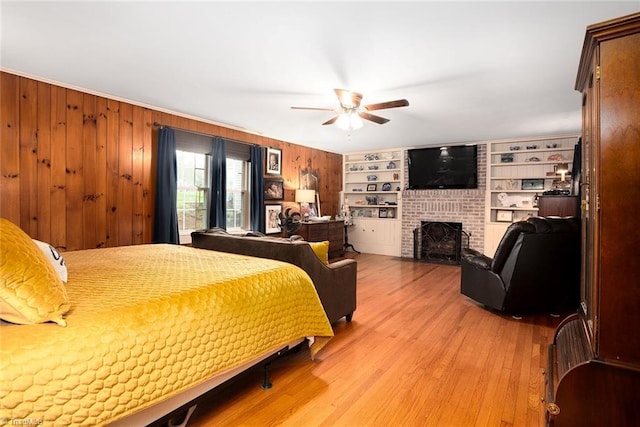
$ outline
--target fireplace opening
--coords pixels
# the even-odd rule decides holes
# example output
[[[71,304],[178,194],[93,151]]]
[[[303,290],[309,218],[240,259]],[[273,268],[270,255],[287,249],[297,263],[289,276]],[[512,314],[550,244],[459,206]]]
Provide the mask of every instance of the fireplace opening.
[[[465,247],[468,247],[469,241],[469,235],[462,230],[462,223],[454,222],[441,222],[421,221],[421,227],[414,229],[414,259],[430,262],[450,264],[459,264],[463,237],[465,238]]]

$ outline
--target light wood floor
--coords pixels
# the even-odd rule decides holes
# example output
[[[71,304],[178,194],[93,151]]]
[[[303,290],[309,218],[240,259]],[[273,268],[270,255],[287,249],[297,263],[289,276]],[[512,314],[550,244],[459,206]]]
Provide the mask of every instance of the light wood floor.
[[[543,396],[543,370],[546,364],[546,347],[551,342],[554,329],[561,319],[547,315],[526,316],[520,320],[487,311],[459,293],[460,267],[417,262],[382,256],[361,254],[354,256],[358,263],[358,307],[351,323],[340,322],[334,325],[335,337],[320,353],[315,361],[310,360],[308,350],[286,356],[272,364],[272,390],[261,390],[262,370],[252,371],[229,389],[200,405],[189,425],[197,427],[240,426],[538,426],[544,425]]]

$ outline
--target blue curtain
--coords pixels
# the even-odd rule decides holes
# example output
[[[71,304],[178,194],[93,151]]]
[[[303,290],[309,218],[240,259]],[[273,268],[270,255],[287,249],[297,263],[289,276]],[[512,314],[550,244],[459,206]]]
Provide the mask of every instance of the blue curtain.
[[[214,137],[212,141],[212,161],[211,174],[212,178],[211,187],[209,226],[211,228],[217,227],[226,229],[226,141],[222,138],[218,137]]]
[[[164,243],[179,244],[178,224],[177,213],[177,181],[176,148],[175,133],[173,129],[164,127],[159,129],[158,137],[156,187],[154,234],[153,243]]]
[[[264,151],[263,147],[257,146],[251,146],[250,151],[250,160],[251,164],[250,181],[251,182],[250,197],[251,206],[250,219],[251,230],[263,233],[266,231],[265,222],[265,214],[263,206],[264,201],[263,188],[263,155]]]

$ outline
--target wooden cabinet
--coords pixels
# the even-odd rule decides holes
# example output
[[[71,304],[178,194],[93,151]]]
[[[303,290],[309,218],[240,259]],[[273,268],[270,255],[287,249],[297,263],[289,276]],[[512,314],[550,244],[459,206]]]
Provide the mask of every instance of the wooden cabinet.
[[[404,150],[385,150],[374,152],[360,152],[345,154],[344,159],[344,172],[343,205],[348,206],[353,227],[348,228],[349,241],[359,251],[363,252],[396,256],[400,256],[401,246],[402,191],[404,187]]]
[[[550,349],[546,399],[548,424],[556,427],[573,426],[640,426],[640,407],[637,403],[640,389],[640,260],[637,254],[640,231],[635,213],[640,209],[640,13],[587,27],[575,89],[582,93],[583,130],[582,135],[582,253],[581,308],[577,314],[565,320],[557,329]]]
[[[359,218],[353,218],[353,225],[348,227],[348,231],[349,243],[353,245],[356,250],[360,252],[394,256],[399,256],[401,241],[401,225],[400,221],[380,221],[375,219]]]
[[[316,221],[302,222],[300,227],[296,232],[296,234],[300,235],[307,241],[314,242],[325,241],[329,241],[329,257],[343,256],[344,250],[344,220],[331,220],[329,221]]]
[[[556,196],[552,195],[546,196],[543,195],[538,197],[538,216],[544,217],[551,216],[561,216],[559,217],[577,216],[577,209],[578,207],[577,196]]]

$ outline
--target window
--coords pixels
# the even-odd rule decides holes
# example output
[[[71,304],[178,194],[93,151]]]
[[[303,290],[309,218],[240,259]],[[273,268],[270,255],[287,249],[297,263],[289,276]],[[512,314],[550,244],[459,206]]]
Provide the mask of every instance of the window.
[[[209,189],[210,177],[209,158],[206,154],[186,151],[176,150],[177,164],[177,200],[178,228],[182,243],[184,239],[181,236],[190,236],[190,232],[200,229],[207,228]]]
[[[250,229],[249,220],[249,211],[250,202],[249,195],[249,179],[250,175],[249,170],[249,162],[239,159],[231,158],[227,158],[226,167],[226,220],[227,230],[242,229],[246,230]]]
[[[210,187],[211,179],[211,137],[189,132],[176,130],[177,184],[177,206],[180,243],[189,243],[191,239],[190,233],[198,229],[208,228]],[[250,230],[250,178],[249,145],[235,142],[227,141],[226,148],[226,220],[227,230]]]

